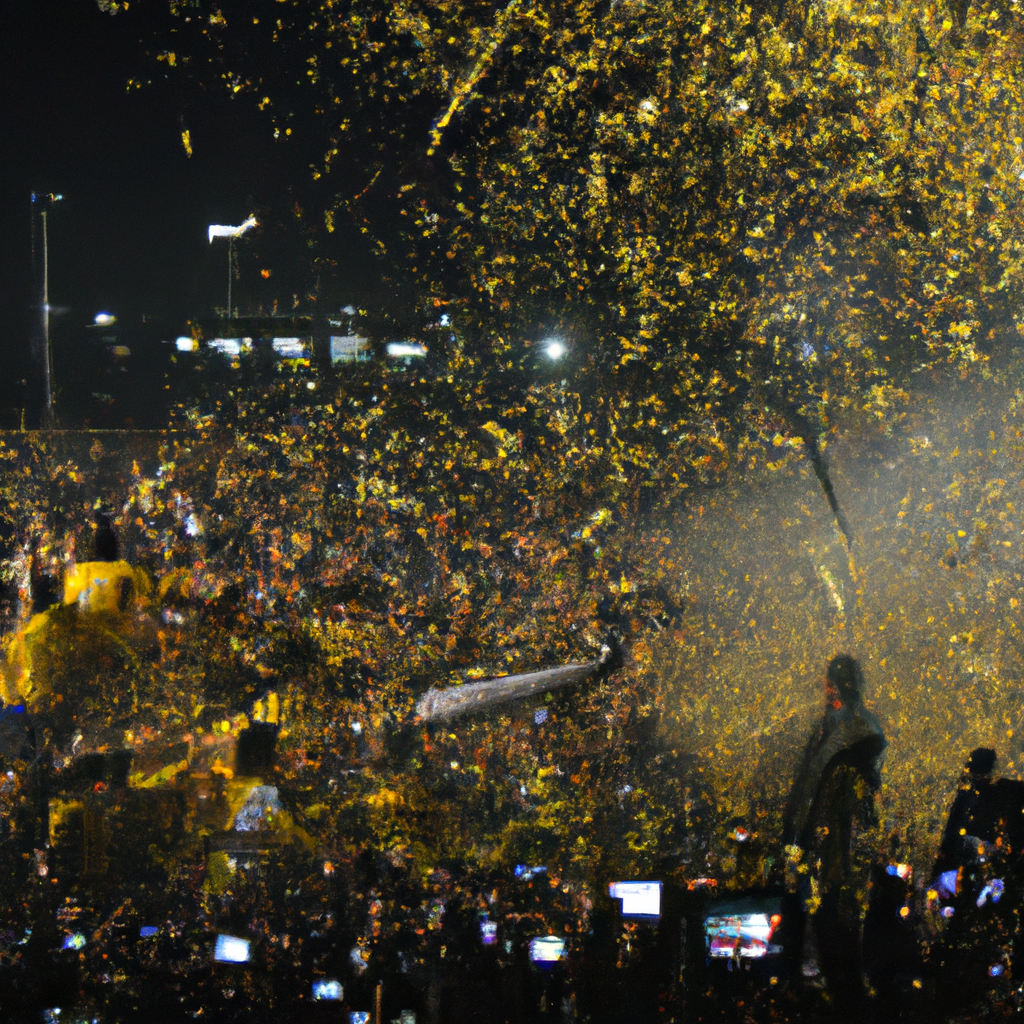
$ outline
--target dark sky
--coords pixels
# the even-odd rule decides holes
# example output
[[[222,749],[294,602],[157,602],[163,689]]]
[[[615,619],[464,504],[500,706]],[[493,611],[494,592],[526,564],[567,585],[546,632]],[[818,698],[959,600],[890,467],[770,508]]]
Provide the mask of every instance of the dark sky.
[[[239,224],[251,211],[267,217],[268,227],[241,259],[236,301],[288,301],[309,282],[287,277],[300,261],[287,259],[289,248],[305,244],[292,210],[297,199],[313,222],[319,217],[307,167],[316,154],[273,140],[270,127],[247,97],[231,98],[226,90],[209,92],[179,79],[166,80],[144,54],[143,36],[159,34],[166,3],[141,0],[134,16],[101,14],[93,0],[19,0],[6,6],[1,58],[4,174],[0,228],[4,319],[0,341],[0,426],[8,425],[11,407],[22,405],[21,392],[39,393],[38,375],[27,355],[33,311],[29,198],[32,190],[62,192],[66,199],[49,218],[50,302],[67,310],[55,316],[53,331],[63,345],[73,344],[97,311],[109,309],[126,319],[145,313],[164,318],[168,330],[226,300],[226,243],[207,244],[208,223]],[[332,255],[339,261],[333,293],[319,307],[323,313],[336,302],[363,301],[374,286],[374,272],[352,230],[331,235]],[[151,77],[152,86],[128,92],[125,84],[130,77]],[[194,156],[187,156],[180,136],[184,126],[190,129]],[[259,274],[260,262],[275,264],[266,283]]]

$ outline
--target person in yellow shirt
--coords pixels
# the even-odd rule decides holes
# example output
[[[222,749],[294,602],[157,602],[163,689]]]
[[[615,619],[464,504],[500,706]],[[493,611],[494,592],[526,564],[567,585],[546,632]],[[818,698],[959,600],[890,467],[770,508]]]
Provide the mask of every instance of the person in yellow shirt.
[[[111,710],[127,700],[130,706],[131,675],[142,653],[155,642],[155,624],[146,612],[152,587],[146,573],[118,557],[117,543],[108,517],[99,514],[96,524],[93,558],[70,565],[65,576],[62,599],[35,612],[10,645],[0,671],[0,695],[6,705],[21,706],[38,718],[58,746],[88,719],[95,723],[110,718]]]

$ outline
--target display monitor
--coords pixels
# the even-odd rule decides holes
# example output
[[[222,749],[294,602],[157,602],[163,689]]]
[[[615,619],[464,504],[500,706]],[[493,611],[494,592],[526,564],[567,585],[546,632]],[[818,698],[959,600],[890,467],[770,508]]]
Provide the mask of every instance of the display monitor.
[[[709,915],[704,922],[705,938],[708,956],[712,958],[743,958],[754,959],[781,952],[781,947],[771,941],[781,922],[781,914],[752,913],[722,913]]]
[[[540,936],[532,939],[530,943],[529,954],[531,962],[538,963],[552,963],[564,959],[565,947],[565,940],[555,936]]]
[[[207,343],[210,349],[228,357],[237,357],[250,351],[252,347],[252,338],[245,337],[243,338],[213,338]]]
[[[636,917],[659,917],[661,912],[661,897],[662,883],[654,881],[624,881],[610,884],[609,893],[611,897],[622,901],[621,911],[623,916]]]
[[[304,359],[307,354],[307,339],[299,337],[274,337],[272,341],[272,348],[276,355],[284,359]]]
[[[330,349],[332,366],[344,362],[355,362],[370,359],[370,350],[369,339],[356,335],[331,335],[330,340]]]
[[[223,934],[217,936],[214,954],[215,961],[233,963],[243,963],[248,962],[250,954],[250,942],[245,939]]]

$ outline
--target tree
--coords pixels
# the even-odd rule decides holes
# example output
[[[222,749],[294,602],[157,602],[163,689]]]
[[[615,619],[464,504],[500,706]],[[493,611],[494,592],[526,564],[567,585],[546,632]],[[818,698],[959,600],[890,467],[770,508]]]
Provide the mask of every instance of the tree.
[[[677,456],[699,469],[695,438],[713,453],[742,450],[751,430],[780,428],[809,442],[840,414],[886,419],[901,402],[910,374],[946,361],[968,368],[1018,324],[1021,25],[1014,10],[997,5],[865,3],[842,9],[816,4],[639,3],[407,2],[385,9],[373,3],[294,0],[283,4],[171,3],[177,25],[153,56],[257,99],[283,140],[295,134],[316,158],[312,176],[343,183],[325,213],[326,230],[348,213],[373,237],[389,271],[413,289],[425,309],[438,302],[454,314],[477,368],[512,394],[547,333],[569,340],[573,380],[596,437],[623,448],[636,472]]]

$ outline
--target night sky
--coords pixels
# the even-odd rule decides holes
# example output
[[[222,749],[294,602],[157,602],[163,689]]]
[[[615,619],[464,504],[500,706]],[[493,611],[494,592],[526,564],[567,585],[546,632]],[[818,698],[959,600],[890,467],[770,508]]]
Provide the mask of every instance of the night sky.
[[[320,225],[325,201],[312,187],[308,164],[318,156],[310,139],[278,141],[250,98],[202,88],[179,78],[168,79],[143,50],[167,29],[166,3],[155,3],[115,17],[99,12],[93,0],[32,0],[7,6],[2,44],[5,181],[0,228],[4,319],[0,339],[0,428],[12,425],[14,406],[37,407],[41,390],[38,369],[28,354],[33,308],[29,198],[32,190],[62,192],[66,198],[50,218],[50,302],[57,308],[51,332],[60,351],[89,342],[86,327],[99,310],[113,310],[124,323],[154,317],[169,336],[182,332],[186,320],[225,302],[227,268],[224,241],[207,244],[206,228],[209,223],[238,224],[254,211],[267,226],[240,256],[236,303],[290,306],[309,289],[308,260],[294,258],[297,247],[308,249],[309,225]],[[343,225],[330,239],[330,257],[336,262],[330,287],[323,285],[317,311],[326,313],[347,302],[371,302],[379,271],[367,259],[356,231]],[[129,91],[125,85],[131,77],[152,79],[152,85]],[[180,138],[184,127],[190,131],[194,155],[189,159]],[[258,273],[265,265],[273,274],[266,280]],[[133,352],[134,360],[154,353]],[[305,220],[294,215],[297,202]]]

